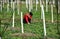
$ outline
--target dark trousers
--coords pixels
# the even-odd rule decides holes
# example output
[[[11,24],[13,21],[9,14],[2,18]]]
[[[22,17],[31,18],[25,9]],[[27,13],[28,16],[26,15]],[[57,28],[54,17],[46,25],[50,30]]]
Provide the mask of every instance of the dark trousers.
[[[23,23],[27,23],[25,18],[24,20],[23,18]],[[29,23],[31,23],[31,19],[28,18]]]

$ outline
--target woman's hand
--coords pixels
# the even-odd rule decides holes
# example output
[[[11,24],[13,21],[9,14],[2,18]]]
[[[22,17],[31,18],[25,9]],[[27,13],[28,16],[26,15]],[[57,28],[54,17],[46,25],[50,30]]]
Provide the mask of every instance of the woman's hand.
[[[28,24],[30,24],[29,21]]]

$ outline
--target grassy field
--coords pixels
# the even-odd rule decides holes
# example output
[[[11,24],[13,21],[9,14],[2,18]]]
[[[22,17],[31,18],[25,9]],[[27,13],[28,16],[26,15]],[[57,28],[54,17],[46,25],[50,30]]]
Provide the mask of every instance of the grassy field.
[[[12,16],[13,12],[11,8],[10,11],[7,12],[6,10],[6,6],[4,7],[2,13],[0,9],[0,18],[1,22],[0,25],[1,23],[0,27],[0,34],[2,34],[2,39],[43,39],[44,37],[44,31],[43,26],[43,22],[41,18],[41,9],[38,4],[38,10],[36,12],[35,8],[35,4],[32,11],[33,13],[32,23],[28,25],[29,24],[24,24],[24,34],[22,34],[21,29],[21,20],[20,22],[21,18],[21,14],[18,15],[17,10],[16,8],[15,11],[15,26],[16,27],[12,28]],[[51,13],[50,4],[49,7],[48,12],[45,11],[45,16],[46,24],[47,34],[47,38],[50,39],[59,39],[59,35],[56,33],[58,33],[57,28],[57,14],[55,6],[54,9],[54,23],[51,22]],[[25,12],[29,12],[28,11],[25,6],[25,4],[23,4],[20,9],[21,9],[20,12],[22,11],[24,15]],[[4,29],[7,25],[8,27],[5,32],[3,31]],[[5,33],[1,33],[2,31]],[[44,6],[44,8],[45,8],[45,7]]]

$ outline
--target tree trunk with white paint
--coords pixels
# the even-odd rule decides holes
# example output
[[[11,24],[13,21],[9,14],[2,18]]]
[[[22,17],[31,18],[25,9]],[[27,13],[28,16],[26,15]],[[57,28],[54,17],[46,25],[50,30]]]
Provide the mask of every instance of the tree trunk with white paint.
[[[26,7],[28,10],[28,6],[29,2],[28,4],[29,0],[26,0]]]
[[[32,0],[31,0],[30,4],[31,3],[30,7],[31,5],[31,11],[33,8],[32,4],[33,6],[32,1]]]
[[[38,4],[38,0],[36,0],[36,12],[37,10],[38,6],[37,8]]]
[[[13,6],[13,0],[11,0],[11,9]]]
[[[40,8],[42,4],[41,2],[43,1],[40,0]]]
[[[46,0],[46,12],[48,12],[48,0]]]
[[[31,12],[31,1],[29,0],[29,12]]]
[[[0,39],[2,39],[2,37],[0,37]]]
[[[41,19],[43,19],[43,14],[42,14],[42,10],[41,10]],[[40,7],[42,7],[41,5],[42,5],[42,0],[40,0]],[[42,8],[41,8],[42,9]]]
[[[23,26],[23,13],[21,11],[21,23],[22,33],[24,33]]]
[[[44,8],[42,4],[41,6],[43,18],[43,22],[44,30],[44,39],[46,36],[46,28],[45,19]]]
[[[51,3],[51,10],[52,20],[52,24],[53,22],[53,5]]]
[[[14,27],[14,23],[15,13],[14,8],[15,10],[15,2],[13,2],[13,23],[12,27]]]
[[[19,4],[20,0],[17,0],[17,8],[18,14],[19,16],[20,9],[19,5],[20,6]]]
[[[4,0],[2,1],[3,3],[3,8],[4,6]]]
[[[9,10],[9,0],[8,0],[7,5],[7,13]]]

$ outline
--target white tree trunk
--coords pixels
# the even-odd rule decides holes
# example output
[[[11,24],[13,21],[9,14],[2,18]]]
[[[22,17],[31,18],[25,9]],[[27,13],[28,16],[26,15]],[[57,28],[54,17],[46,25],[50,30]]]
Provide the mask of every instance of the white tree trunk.
[[[12,27],[14,27],[14,25],[15,13],[14,8],[15,10],[15,2],[13,2],[13,23]]]
[[[37,10],[38,6],[37,8],[38,4],[38,0],[36,0],[36,12]]]
[[[22,33],[24,33],[23,26],[23,13],[21,11],[21,23]]]
[[[13,0],[11,0],[11,9],[13,5]]]
[[[9,10],[9,0],[8,0],[7,5],[7,13]]]
[[[28,10],[28,4],[29,0],[26,0],[26,7]]]
[[[0,38],[1,39],[1,36]]]
[[[17,6],[18,16],[20,11],[19,2],[21,1],[17,0]]]
[[[48,12],[48,0],[46,0],[46,12]]]
[[[40,8],[42,4],[42,1],[40,0]]]
[[[3,1],[3,8],[4,6],[4,0]]]
[[[29,0],[29,12],[31,12],[31,1]]]
[[[44,30],[44,37],[46,37],[46,29],[45,18],[44,10],[44,6],[42,4],[41,6],[43,18],[43,22]]]
[[[53,22],[53,5],[51,5],[51,10],[52,20],[52,24]]]

